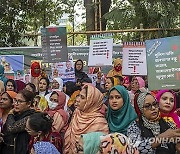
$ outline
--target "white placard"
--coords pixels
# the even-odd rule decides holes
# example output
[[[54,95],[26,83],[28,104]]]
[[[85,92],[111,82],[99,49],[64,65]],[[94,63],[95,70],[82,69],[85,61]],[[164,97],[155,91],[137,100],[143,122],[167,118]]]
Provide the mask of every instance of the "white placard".
[[[131,42],[127,43],[124,43],[123,48],[123,61],[122,74],[125,75],[147,75],[147,70],[146,55],[146,51],[145,44],[142,42]]]
[[[97,39],[90,40],[89,57],[88,62],[88,66],[107,66],[112,65],[112,58],[113,44],[113,40],[112,38],[108,38],[100,39],[97,38]]]

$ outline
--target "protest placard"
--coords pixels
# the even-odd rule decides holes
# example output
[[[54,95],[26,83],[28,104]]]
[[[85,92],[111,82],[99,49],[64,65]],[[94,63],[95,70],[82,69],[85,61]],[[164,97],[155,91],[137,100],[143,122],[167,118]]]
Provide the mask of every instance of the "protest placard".
[[[91,37],[90,44],[89,53],[88,66],[111,66],[112,64],[112,58],[113,44],[113,40],[112,35],[105,34],[103,35],[99,34],[101,35],[96,35]]]
[[[52,78],[59,77],[63,80],[64,83],[68,81],[72,81],[75,82],[75,77],[74,64],[72,60],[68,60],[67,62],[63,62],[55,63],[51,65],[52,71]]]
[[[147,75],[146,55],[146,53],[145,42],[125,42],[123,45],[123,55],[122,74],[125,75]]]
[[[41,31],[42,50],[43,58],[43,62],[58,62],[67,61],[68,59],[67,42],[67,40],[66,27],[50,27],[46,28],[42,28]]]
[[[180,36],[174,36],[176,37],[171,37],[156,39],[144,41],[146,42],[147,54],[147,59],[148,77],[148,85],[150,90],[169,89],[179,89],[180,87],[180,40]]]

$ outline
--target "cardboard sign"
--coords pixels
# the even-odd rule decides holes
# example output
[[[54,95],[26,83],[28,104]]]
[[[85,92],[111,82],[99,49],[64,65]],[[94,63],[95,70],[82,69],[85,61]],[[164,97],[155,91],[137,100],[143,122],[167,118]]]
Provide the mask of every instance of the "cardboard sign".
[[[111,66],[112,64],[112,58],[113,44],[113,40],[111,36],[105,35],[98,35],[96,36],[91,38],[90,43],[89,55],[88,66]]]
[[[125,42],[123,46],[123,61],[122,74],[125,75],[147,75],[146,55],[146,51],[145,44],[142,42]]]

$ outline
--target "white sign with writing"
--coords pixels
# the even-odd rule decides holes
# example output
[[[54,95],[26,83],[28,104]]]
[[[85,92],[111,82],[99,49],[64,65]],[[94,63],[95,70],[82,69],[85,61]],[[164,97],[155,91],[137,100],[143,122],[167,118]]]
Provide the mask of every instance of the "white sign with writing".
[[[145,44],[142,42],[125,42],[123,46],[123,61],[122,74],[125,75],[147,75],[147,71],[146,56],[146,51]]]
[[[95,39],[91,39],[90,42],[89,55],[88,66],[105,66],[112,65],[112,59],[113,43],[113,39],[111,38],[93,38]]]

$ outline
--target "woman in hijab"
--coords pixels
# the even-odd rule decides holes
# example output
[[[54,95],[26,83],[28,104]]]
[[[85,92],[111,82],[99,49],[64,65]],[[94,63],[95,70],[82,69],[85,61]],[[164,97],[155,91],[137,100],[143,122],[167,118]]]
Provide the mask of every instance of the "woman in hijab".
[[[33,62],[31,65],[31,73],[32,77],[39,77],[41,72],[41,70],[39,62]]]
[[[114,60],[114,68],[113,66],[112,71],[111,69],[107,75],[107,77],[113,77],[117,75],[120,76],[122,76],[122,60],[119,58],[118,58]]]
[[[161,116],[162,118],[163,116],[164,120],[167,120],[172,122],[178,127],[176,128],[180,128],[180,121],[178,116],[175,112],[176,108],[176,97],[174,92],[170,90],[166,90],[168,89],[164,90],[160,90],[157,94],[156,96],[158,103],[159,101],[159,105]]]
[[[41,68],[39,62],[33,62],[31,65],[31,81],[36,87],[37,92],[38,90],[39,78],[41,78]]]
[[[68,121],[68,114],[65,110],[64,112],[64,108],[66,101],[66,97],[64,93],[59,91],[53,91],[49,99],[48,104],[48,110],[46,112],[53,118],[53,122],[52,127],[53,125],[53,130],[54,132],[58,132],[65,133],[66,129],[67,129]]]
[[[64,152],[65,154],[70,153],[75,153],[77,150],[75,145],[79,140],[81,135],[84,134],[92,132],[102,132],[106,134],[109,132],[107,122],[103,114],[100,113],[103,103],[103,94],[96,88],[89,84],[86,84],[82,89],[80,93],[76,99],[77,104],[77,108],[74,112],[70,125],[65,134],[65,143]]]
[[[144,89],[145,85],[145,81],[140,77],[133,77],[131,83],[131,91],[128,92],[130,97],[131,104],[134,106],[134,97],[136,93],[138,93],[146,91],[145,87]]]
[[[159,110],[158,103],[153,95],[149,93],[145,92],[138,94],[136,94],[135,98],[135,102],[134,106],[139,118],[139,121],[134,121],[129,127],[127,131],[127,136],[129,137],[133,144],[137,145],[139,151],[143,154],[151,153],[162,154],[175,154],[177,148],[178,150],[179,148],[179,143],[176,144],[176,148],[175,147],[176,137],[180,137],[180,131],[177,129],[175,129],[174,125],[170,125],[161,118],[160,115]],[[169,140],[174,139],[173,142]]]
[[[76,81],[78,79],[82,80],[84,78],[88,78],[88,75],[84,72],[83,71],[83,61],[80,59],[78,59],[75,63],[75,75]]]
[[[52,90],[57,90],[62,91],[63,89],[63,80],[59,77],[55,78],[54,77],[52,84]]]
[[[52,92],[54,91],[58,91],[62,92],[63,90],[63,80],[59,77],[55,78],[54,77],[52,84]],[[64,110],[67,111],[68,110],[67,107],[67,103],[69,99],[69,96],[66,94],[65,93],[66,97],[66,103],[64,107]],[[49,99],[52,93],[47,94],[45,97],[47,100],[48,102],[49,100]]]
[[[137,116],[134,109],[130,103],[130,101],[128,93],[124,86],[123,86],[118,85],[110,89],[109,94],[109,102],[108,109],[107,113],[106,118],[107,119],[110,132],[111,133],[118,132],[116,133],[121,133],[126,135],[127,129],[128,127],[132,122],[136,120]]]

